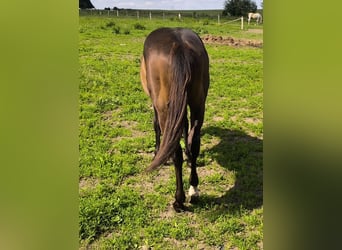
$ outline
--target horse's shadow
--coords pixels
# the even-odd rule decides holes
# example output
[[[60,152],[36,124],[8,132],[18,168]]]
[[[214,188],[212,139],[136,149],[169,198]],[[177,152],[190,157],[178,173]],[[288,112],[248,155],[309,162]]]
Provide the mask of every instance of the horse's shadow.
[[[202,129],[202,135],[219,138],[220,142],[211,148],[204,150],[202,154],[209,154],[221,167],[226,169],[235,173],[235,181],[234,186],[221,196],[217,197],[217,196],[202,194],[198,203],[194,205],[193,209],[211,207],[214,205],[218,205],[218,212],[235,212],[240,211],[241,208],[251,210],[262,206],[263,202],[263,142],[259,139],[248,135],[240,131],[232,130],[212,126]]]

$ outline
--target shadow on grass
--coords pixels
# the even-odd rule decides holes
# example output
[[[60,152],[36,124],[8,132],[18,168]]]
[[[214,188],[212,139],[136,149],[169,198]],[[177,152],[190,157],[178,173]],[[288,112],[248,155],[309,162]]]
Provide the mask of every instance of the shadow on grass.
[[[218,206],[216,212],[223,213],[232,213],[239,212],[241,208],[243,209],[252,210],[261,207],[263,203],[263,141],[257,138],[248,135],[240,131],[231,130],[213,126],[210,127],[202,128],[202,135],[208,134],[211,137],[217,137],[221,140],[219,143],[211,148],[204,151],[203,154],[209,154],[223,168],[235,172],[236,179],[233,187],[220,197],[202,194],[198,203],[193,206],[194,209],[201,209],[216,206]]]

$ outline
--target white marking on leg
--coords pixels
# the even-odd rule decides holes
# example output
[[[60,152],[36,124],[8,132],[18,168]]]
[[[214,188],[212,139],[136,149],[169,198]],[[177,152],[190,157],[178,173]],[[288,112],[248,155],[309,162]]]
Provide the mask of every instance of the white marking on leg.
[[[199,191],[197,187],[191,186],[190,185],[189,192],[189,196],[192,197],[199,197]]]

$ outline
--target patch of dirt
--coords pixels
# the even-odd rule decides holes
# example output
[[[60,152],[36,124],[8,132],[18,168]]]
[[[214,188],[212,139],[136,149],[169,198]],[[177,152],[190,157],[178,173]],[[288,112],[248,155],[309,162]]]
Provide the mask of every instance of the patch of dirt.
[[[173,207],[173,202],[174,202],[171,198],[170,201],[168,205],[164,211],[160,213],[159,217],[161,220],[170,219],[168,218],[173,218],[176,214],[176,213]]]
[[[102,116],[104,121],[112,127],[119,128],[125,128],[131,131],[131,135],[129,136],[119,136],[112,138],[112,142],[114,143],[124,138],[132,138],[145,137],[147,133],[139,130],[136,128],[138,124],[138,122],[134,121],[117,121],[113,115],[114,112],[118,112],[116,111],[108,111],[102,114]]]
[[[234,122],[236,122],[238,118],[238,117],[234,115],[235,116],[231,116],[230,119]]]
[[[225,120],[224,119],[224,118],[220,116],[214,116],[213,119],[213,121],[217,122]]]
[[[79,192],[82,192],[88,189],[94,188],[99,184],[100,180],[101,179],[93,178],[81,178],[79,182]]]
[[[165,180],[169,180],[171,175],[175,174],[174,173],[173,164],[171,160],[170,159],[167,163],[167,165],[165,164],[156,171],[155,170],[155,175],[153,175],[153,183],[155,183],[156,184],[165,182]]]
[[[247,33],[262,34],[263,34],[263,29],[250,29],[246,31]]]
[[[169,242],[170,244],[170,245],[174,246],[174,249],[189,249],[189,246],[195,246],[197,247],[193,249],[202,250],[212,250],[223,249],[223,246],[211,246],[207,244],[202,241],[199,241],[197,238],[193,237],[190,238],[185,240],[182,240],[166,237],[164,239],[165,242]]]
[[[211,35],[210,34],[208,35],[202,36],[201,38],[204,43],[211,44],[215,44],[232,46],[237,47],[253,47],[262,48],[263,46],[263,41],[258,40],[246,39],[239,39],[231,37],[226,37]]]
[[[258,124],[262,122],[260,119],[254,118],[246,118],[243,120],[247,123],[252,124]]]

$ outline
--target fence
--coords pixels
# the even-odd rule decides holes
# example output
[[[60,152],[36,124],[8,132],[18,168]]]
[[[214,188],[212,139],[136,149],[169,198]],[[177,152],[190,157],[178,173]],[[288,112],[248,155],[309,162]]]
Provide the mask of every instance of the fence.
[[[222,24],[233,23],[231,22],[241,21],[241,30],[243,30],[244,24],[244,19],[242,15],[241,17],[233,20],[228,21]],[[218,15],[218,23],[220,23],[220,18]]]
[[[142,19],[152,19],[154,18],[173,19],[191,18],[198,19],[204,19],[202,18],[211,19],[219,19],[230,20],[232,17],[222,17],[222,10],[189,11],[157,10],[138,10],[126,9],[110,10],[88,9],[79,9],[79,15],[81,16],[94,15],[99,16],[118,17],[122,17]]]
[[[152,20],[153,18],[172,19],[170,20],[177,19],[187,18],[200,19],[217,19],[218,24],[225,24],[234,22],[241,21],[241,28],[243,31],[244,23],[244,16],[232,20],[232,17],[222,17],[222,10],[217,10],[195,11],[180,11],[152,10],[154,11],[146,10],[134,10],[130,9],[112,10],[88,9],[79,9],[79,16],[90,16],[94,15],[95,16],[112,17],[131,18],[144,19],[148,19]]]

